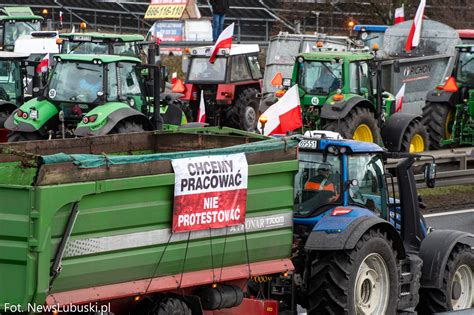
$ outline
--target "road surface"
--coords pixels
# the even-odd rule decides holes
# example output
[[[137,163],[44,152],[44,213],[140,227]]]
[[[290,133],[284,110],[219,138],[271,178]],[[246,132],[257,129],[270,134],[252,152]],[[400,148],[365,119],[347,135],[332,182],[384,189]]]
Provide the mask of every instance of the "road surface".
[[[446,212],[433,214],[428,214],[424,216],[427,222],[427,224],[431,226],[435,229],[449,229],[463,231],[471,233],[474,233],[474,209],[466,209],[468,210],[463,210]]]

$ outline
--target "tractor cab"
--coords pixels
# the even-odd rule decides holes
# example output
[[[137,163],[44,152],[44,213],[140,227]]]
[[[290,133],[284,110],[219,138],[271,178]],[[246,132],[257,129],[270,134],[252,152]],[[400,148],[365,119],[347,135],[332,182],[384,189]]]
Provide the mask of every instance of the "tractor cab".
[[[176,91],[185,94],[181,99],[186,103],[186,110],[188,117],[191,121],[196,121],[202,93],[206,108],[206,121],[212,125],[224,125],[238,128],[249,131],[255,131],[259,102],[258,96],[261,91],[261,83],[262,75],[258,61],[259,45],[232,45],[231,49],[220,49],[214,63],[209,62],[212,46],[205,47],[191,48],[188,55],[189,61],[184,89]]]
[[[5,7],[0,10],[0,50],[13,51],[14,49],[16,40],[21,36],[25,35],[29,35],[33,32],[41,30],[41,23],[44,19],[40,16],[36,16],[29,7]]]
[[[363,47],[366,46],[370,48],[374,46],[375,44],[379,46],[379,49],[383,47],[384,36],[386,31],[388,27],[387,25],[354,25],[353,31],[355,32],[356,44]]]
[[[138,45],[144,41],[144,37],[141,35],[132,35],[114,34],[98,33],[93,32],[89,33],[72,33],[60,34],[58,42],[61,54],[87,54],[114,55],[131,56],[139,58],[141,54],[141,47]]]

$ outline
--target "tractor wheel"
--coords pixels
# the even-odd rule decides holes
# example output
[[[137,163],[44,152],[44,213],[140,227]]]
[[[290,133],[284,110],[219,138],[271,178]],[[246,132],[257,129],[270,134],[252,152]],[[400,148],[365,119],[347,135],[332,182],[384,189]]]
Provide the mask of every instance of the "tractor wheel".
[[[8,142],[21,142],[28,141],[43,140],[39,133],[35,132],[13,132],[8,135]]]
[[[166,299],[161,301],[157,306],[158,306],[155,312],[150,313],[152,314],[161,315],[192,315],[191,309],[188,306],[185,302],[179,299],[175,298],[168,298]]]
[[[403,152],[416,153],[420,153],[429,150],[429,136],[427,131],[424,125],[419,120],[415,120],[410,123],[403,137],[401,148],[402,153]]]
[[[241,91],[238,96],[235,102],[236,109],[232,115],[231,120],[234,125],[242,130],[253,132],[256,130],[258,118],[259,100],[256,96],[259,92],[256,88],[248,88]]]
[[[353,250],[317,252],[312,258],[311,269],[308,286],[309,314],[395,314],[398,297],[398,275],[396,253],[392,247],[392,242],[387,237],[385,233],[378,230],[371,230],[362,236]]]
[[[144,132],[144,130],[143,126],[134,122],[128,121],[124,121],[126,122],[119,122],[115,128],[113,129],[117,132],[114,133],[122,134],[127,133],[131,133]]]
[[[0,128],[4,128],[4,124],[7,119],[8,119],[9,115],[9,113],[7,112],[0,112]]]
[[[441,141],[444,139],[450,139],[452,130],[452,125],[454,121],[455,113],[455,109],[448,104],[440,103],[428,103],[423,109],[423,123],[427,126],[430,139],[430,144],[432,149],[441,149]]]
[[[471,308],[473,304],[474,290],[473,277],[474,265],[474,252],[469,246],[463,245],[457,245],[451,253],[445,267],[443,279],[443,285],[441,289],[422,288],[420,291],[420,302],[417,308],[419,314],[430,314],[440,312],[461,310]]]
[[[379,144],[381,141],[380,131],[377,124],[377,121],[369,109],[361,107],[355,107],[343,118],[339,120],[332,120],[328,121],[323,125],[323,129],[326,130],[338,132],[345,138],[368,142],[371,142]]]

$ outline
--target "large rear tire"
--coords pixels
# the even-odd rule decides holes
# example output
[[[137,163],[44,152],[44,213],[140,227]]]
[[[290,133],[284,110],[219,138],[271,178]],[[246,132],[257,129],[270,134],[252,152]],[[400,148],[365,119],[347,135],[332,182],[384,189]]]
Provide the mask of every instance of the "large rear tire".
[[[451,137],[452,127],[452,123],[454,122],[455,110],[453,107],[446,103],[428,103],[423,109],[423,123],[427,126],[428,132],[430,139],[430,144],[431,148],[436,150],[441,148],[441,141],[444,139],[448,139]]]
[[[159,303],[156,313],[152,313],[152,314],[161,315],[192,315],[191,309],[188,306],[185,302],[179,299],[175,298],[167,298]]]
[[[402,152],[416,153],[420,153],[429,150],[430,141],[429,139],[429,135],[424,125],[418,120],[413,120],[407,128],[403,137],[401,147]]]
[[[353,250],[339,251],[329,251],[310,253],[312,260],[308,286],[309,314],[395,314],[398,298],[398,275],[396,253],[392,247],[392,243],[381,230],[372,230],[364,234]]]
[[[30,141],[43,140],[43,139],[39,133],[35,132],[11,132],[8,136],[8,142],[19,142]]]
[[[143,132],[145,131],[142,125],[135,122],[127,121],[123,122],[121,122],[117,124],[117,126],[112,130],[115,130],[117,134],[132,133]]]
[[[235,125],[242,130],[252,132],[256,131],[258,117],[258,113],[260,104],[259,100],[256,96],[260,93],[257,89],[253,88],[248,88],[241,91],[238,96],[235,102],[236,109],[232,115],[235,116],[231,118],[234,125]]]
[[[324,130],[339,132],[344,138],[358,140],[368,142],[381,143],[380,131],[378,127],[377,121],[369,109],[361,107],[355,107],[343,118],[339,120],[327,120],[323,125]]]
[[[420,302],[417,308],[419,314],[430,314],[440,312],[453,311],[465,309],[472,307],[474,295],[473,273],[474,269],[474,252],[469,246],[463,245],[457,245],[453,250],[450,255],[444,271],[443,280],[443,284],[441,289],[432,289],[422,288],[420,291]]]

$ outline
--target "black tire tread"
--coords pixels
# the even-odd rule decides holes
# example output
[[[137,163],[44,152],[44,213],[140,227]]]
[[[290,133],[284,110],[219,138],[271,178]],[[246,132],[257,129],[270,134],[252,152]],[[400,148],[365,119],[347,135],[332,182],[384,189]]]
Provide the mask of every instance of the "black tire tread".
[[[158,315],[192,315],[191,309],[188,306],[183,300],[175,298],[166,298],[160,302],[158,309],[156,313]]]
[[[144,129],[142,125],[132,121],[126,121],[118,124],[115,128],[118,134],[129,133],[144,132]]]
[[[428,151],[430,146],[430,138],[427,130],[423,124],[420,120],[413,120],[407,128],[404,135],[403,136],[401,147],[401,151],[404,152],[409,152],[411,140],[416,134],[418,134],[423,138],[424,142],[424,151]]]
[[[234,116],[232,120],[235,125],[242,130],[251,131],[255,131],[256,126],[258,117],[257,117],[259,110],[259,101],[256,96],[260,92],[254,88],[246,88],[239,93],[237,98],[235,102],[237,109],[234,114]],[[255,111],[256,119],[254,127],[250,129],[246,129],[244,122],[244,111],[248,105],[253,103],[253,105],[250,105]]]
[[[427,103],[423,110],[422,117],[423,115],[423,124],[426,125],[430,139],[430,144],[431,148],[436,150],[441,149],[441,141],[446,137],[445,132],[445,125],[448,114],[450,110],[450,105],[446,103],[434,103]]]
[[[381,138],[380,131],[378,127],[377,122],[373,114],[368,108],[355,106],[343,119],[337,120],[326,120],[321,129],[330,131],[339,132],[343,138],[348,139],[353,139],[354,132],[361,123],[364,123],[368,125],[372,132],[374,140],[374,143],[381,144]]]
[[[31,141],[42,140],[42,138],[39,133],[35,132],[10,132],[8,136],[8,142],[18,142]]]
[[[349,280],[351,273],[354,269],[353,265],[357,252],[361,250],[366,242],[373,238],[382,238],[392,249],[393,254],[396,258],[397,253],[393,247],[392,241],[388,238],[386,233],[379,230],[370,230],[364,234],[358,242],[353,250],[339,251],[329,251],[312,253],[311,272],[309,276],[309,285],[307,294],[309,302],[308,314],[350,314],[349,303],[349,293],[351,290],[349,287]]]
[[[420,288],[420,302],[418,305],[417,310],[420,315],[441,312],[452,311],[452,307],[450,304],[448,296],[449,291],[449,287],[448,283],[454,274],[457,268],[456,262],[464,255],[470,256],[470,260],[474,263],[474,251],[467,245],[459,244],[455,246],[450,255],[444,271],[443,284],[441,289],[434,289]]]

